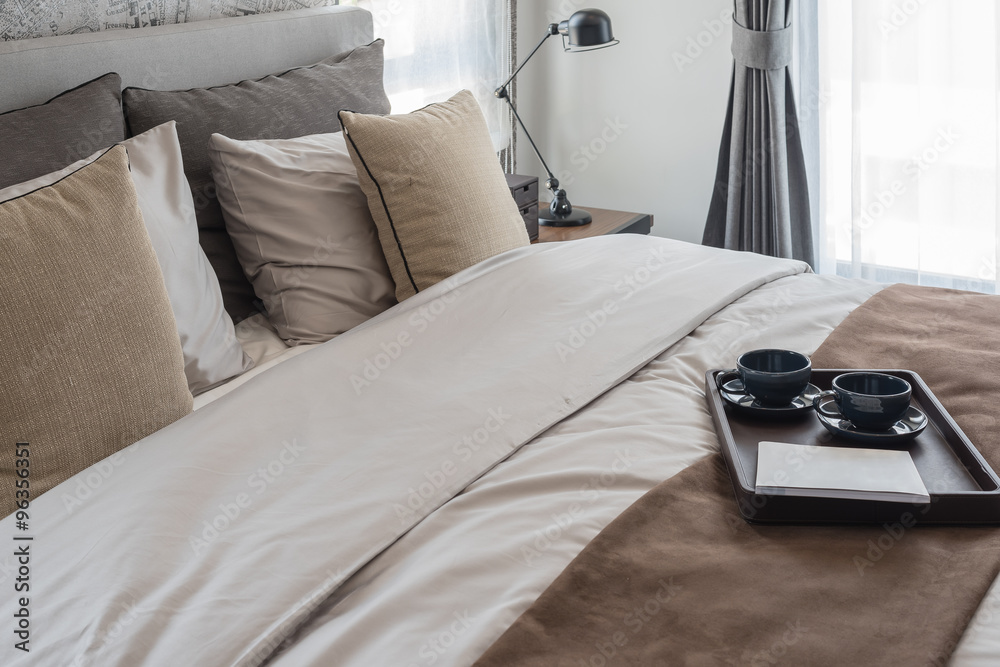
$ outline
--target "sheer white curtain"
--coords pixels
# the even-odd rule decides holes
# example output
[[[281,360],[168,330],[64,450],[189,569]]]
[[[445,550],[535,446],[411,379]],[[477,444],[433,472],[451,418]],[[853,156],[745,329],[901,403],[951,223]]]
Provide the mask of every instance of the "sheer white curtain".
[[[385,83],[394,113],[405,113],[435,102],[443,101],[463,88],[472,91],[483,109],[497,150],[505,149],[510,138],[510,117],[504,104],[493,96],[493,91],[509,76],[511,56],[511,0],[358,0],[347,4],[356,4],[372,12],[376,37],[385,38]]]
[[[818,0],[819,45],[820,193],[821,222],[817,246],[821,271],[878,280],[996,292],[998,245],[998,84],[998,9],[995,0]]]

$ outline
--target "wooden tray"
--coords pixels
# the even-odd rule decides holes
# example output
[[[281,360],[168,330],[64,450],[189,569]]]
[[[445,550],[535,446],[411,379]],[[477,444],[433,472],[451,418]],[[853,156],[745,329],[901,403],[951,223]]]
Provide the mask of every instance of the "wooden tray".
[[[706,373],[706,395],[733,485],[740,513],[747,522],[783,523],[1000,524],[1000,479],[917,374],[907,370],[877,370],[906,380],[913,386],[912,402],[928,416],[930,424],[913,441],[892,447],[909,451],[931,497],[930,505],[841,499],[759,495],[755,493],[757,446],[760,441],[847,447],[870,447],[834,436],[824,428],[813,411],[808,411],[801,419],[773,421],[737,413],[720,395],[714,379],[720,368]],[[859,369],[831,370],[812,371],[811,382],[822,390],[829,389],[836,375]]]

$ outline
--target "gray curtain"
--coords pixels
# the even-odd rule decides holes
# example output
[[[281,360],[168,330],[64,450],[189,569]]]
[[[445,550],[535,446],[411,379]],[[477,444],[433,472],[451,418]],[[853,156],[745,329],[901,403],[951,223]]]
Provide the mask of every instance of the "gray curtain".
[[[792,58],[791,0],[735,0],[732,50],[735,62],[715,184],[702,244],[813,262],[813,240],[806,170],[788,66]]]

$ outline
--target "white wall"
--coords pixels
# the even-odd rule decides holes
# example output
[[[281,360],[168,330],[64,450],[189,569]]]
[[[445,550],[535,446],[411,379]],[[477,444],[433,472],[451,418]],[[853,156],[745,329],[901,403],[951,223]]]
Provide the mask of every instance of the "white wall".
[[[563,53],[558,36],[550,38],[517,78],[518,112],[575,206],[592,206],[655,214],[653,234],[700,243],[711,195],[731,77],[732,59],[730,49],[732,0],[521,0],[518,4],[518,58],[524,59],[545,33],[547,24],[567,18],[577,9],[595,7],[609,13],[619,46],[587,53]],[[517,173],[538,175],[543,188],[544,171],[520,132]]]

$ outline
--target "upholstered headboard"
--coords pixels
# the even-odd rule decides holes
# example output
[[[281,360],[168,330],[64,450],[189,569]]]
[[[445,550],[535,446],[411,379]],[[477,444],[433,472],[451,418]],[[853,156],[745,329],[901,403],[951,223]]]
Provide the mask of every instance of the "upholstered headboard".
[[[370,13],[355,7],[336,6],[137,29],[59,36],[0,43],[0,113],[44,103],[57,95],[112,71],[121,76],[123,86],[162,91],[215,87],[255,79],[309,65],[346,53],[373,41],[373,21]],[[198,164],[198,158],[185,150],[185,169],[195,194],[201,244],[219,279],[228,312],[238,321],[255,311],[255,296],[236,255],[214,195],[214,187],[201,176],[193,179],[188,167]],[[330,114],[308,113],[299,122],[271,127],[259,137],[236,115],[227,115],[219,127],[227,126],[236,138],[288,138],[296,135],[339,130],[334,109]],[[345,85],[363,95],[374,88],[368,78]],[[183,144],[186,125],[177,127]],[[384,100],[380,79],[377,89]],[[239,136],[242,130],[254,136]],[[322,120],[328,115],[333,123]]]
[[[356,7],[332,6],[311,9],[220,19],[131,30],[117,30],[14,41],[0,42],[0,112],[41,103],[68,89],[111,71],[121,74],[123,85],[164,90],[183,89],[233,83],[313,63],[373,41],[372,14]]]

